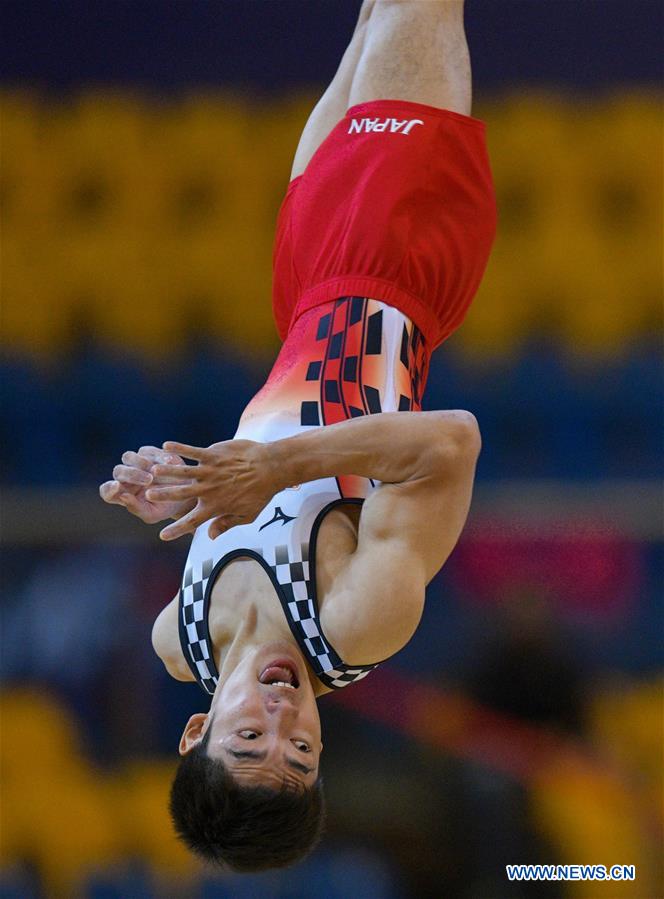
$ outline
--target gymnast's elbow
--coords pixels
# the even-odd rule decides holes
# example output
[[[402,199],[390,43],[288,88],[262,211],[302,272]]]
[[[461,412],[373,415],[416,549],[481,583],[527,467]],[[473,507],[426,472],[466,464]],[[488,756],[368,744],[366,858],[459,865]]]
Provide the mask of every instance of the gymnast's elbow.
[[[481,433],[477,419],[471,412],[464,410],[452,410],[437,414],[436,438],[432,443],[432,465],[437,473],[448,476],[456,471],[465,472],[470,467],[474,469],[482,447]]]

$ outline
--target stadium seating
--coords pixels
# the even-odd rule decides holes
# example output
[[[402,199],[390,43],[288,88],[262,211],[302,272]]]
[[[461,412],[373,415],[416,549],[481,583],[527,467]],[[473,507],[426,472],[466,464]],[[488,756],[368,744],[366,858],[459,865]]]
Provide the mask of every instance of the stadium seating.
[[[300,896],[315,894],[323,899],[341,899],[351,878],[359,894],[394,899],[401,895],[388,866],[364,849],[336,847],[318,854],[293,870],[249,877],[215,875],[196,864],[175,837],[165,807],[173,767],[172,762],[154,759],[106,773],[94,767],[82,752],[77,727],[66,707],[52,696],[21,687],[5,691],[1,708],[5,738],[2,745],[3,803],[13,811],[4,817],[0,850],[0,892],[11,899],[38,897],[20,863],[28,858],[35,863],[50,896],[84,895],[90,899],[143,899],[170,894],[207,897]],[[662,685],[653,679],[616,693],[597,693],[590,715],[591,733],[604,763],[585,752],[555,751],[545,769],[534,771],[529,783],[533,818],[561,858],[575,858],[580,863],[597,863],[598,859],[635,864],[645,895],[655,895],[656,866],[645,850],[638,823],[657,816],[654,786],[662,781],[658,753],[658,713]],[[570,896],[594,897],[592,884],[576,883]],[[628,886],[614,885],[612,896],[632,896]],[[621,772],[631,772],[635,779],[630,788]]]
[[[313,100],[303,97],[260,105],[221,95],[202,95],[161,103],[114,92],[89,92],[53,107],[30,93],[6,92],[2,95],[4,301],[2,343],[37,355],[60,351],[73,314],[81,307],[100,338],[111,345],[158,356],[174,351],[191,308],[205,306],[213,333],[251,353],[270,350],[275,340],[269,305],[271,244],[277,209],[285,189],[297,138]],[[484,105],[476,114],[486,119],[500,210],[499,236],[485,281],[457,341],[472,356],[505,355],[543,328],[572,349],[606,356],[625,349],[658,321],[661,267],[657,233],[661,222],[658,101],[647,94],[632,94],[590,103],[551,95],[520,93]]]
[[[176,434],[197,443],[231,435],[243,404],[257,387],[276,342],[269,301],[271,244],[275,218],[288,178],[294,147],[312,101],[306,95],[260,105],[226,95],[196,95],[163,103],[118,92],[90,92],[50,106],[33,93],[15,91],[2,94],[3,205],[2,404],[1,430],[9,439],[1,470],[4,481],[43,484],[93,480],[125,448]],[[486,119],[500,210],[499,235],[484,283],[464,324],[433,363],[429,392],[429,407],[462,406],[476,411],[486,437],[479,477],[508,473],[524,476],[651,476],[659,472],[661,391],[658,357],[652,337],[660,320],[661,257],[657,243],[661,217],[661,175],[658,157],[659,111],[656,97],[638,93],[586,102],[543,93],[519,93],[484,105],[476,114]]]
[[[0,427],[5,446],[0,473],[4,483],[44,485],[97,481],[110,470],[125,449],[173,438],[206,445],[232,436],[244,406],[259,387],[267,370],[267,361],[240,357],[236,348],[220,343],[203,322],[189,333],[187,344],[165,364],[97,345],[88,334],[69,344],[69,354],[57,364],[28,356],[0,356]],[[602,363],[569,355],[559,344],[534,340],[517,355],[478,362],[459,350],[459,342],[453,337],[449,348],[433,357],[425,403],[426,408],[469,408],[478,418],[485,438],[478,477],[562,477],[581,479],[608,477],[657,477],[662,468],[662,390],[659,351],[652,343]]]

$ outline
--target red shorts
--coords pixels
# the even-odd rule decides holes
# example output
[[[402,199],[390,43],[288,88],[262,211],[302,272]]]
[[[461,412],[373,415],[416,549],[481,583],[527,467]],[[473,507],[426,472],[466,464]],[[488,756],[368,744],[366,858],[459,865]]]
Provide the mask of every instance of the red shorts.
[[[496,205],[482,121],[446,110],[401,100],[376,100],[352,107],[316,151],[303,174],[291,182],[279,213],[273,263],[273,307],[279,335],[284,340],[293,324],[304,311],[338,297],[352,295],[375,298],[399,309],[417,325],[431,350],[449,336],[463,320],[485,270],[496,228]]]

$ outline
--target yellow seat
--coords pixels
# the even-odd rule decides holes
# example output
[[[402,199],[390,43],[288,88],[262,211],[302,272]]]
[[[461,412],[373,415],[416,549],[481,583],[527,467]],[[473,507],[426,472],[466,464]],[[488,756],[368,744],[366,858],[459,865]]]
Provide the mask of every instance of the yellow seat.
[[[250,352],[270,352],[276,341],[270,306],[272,244],[277,210],[283,198],[298,137],[316,98],[305,93],[282,101],[254,103],[224,95],[202,94],[163,105],[141,101],[117,91],[90,91],[74,101],[48,106],[28,93],[6,92],[0,97],[3,113],[2,148],[6,199],[3,222],[3,343],[40,353],[56,350],[65,338],[72,311],[83,307],[103,342],[160,357],[179,346],[183,322],[203,305],[214,333]],[[532,330],[545,328],[574,347],[592,353],[615,354],[661,317],[661,204],[660,127],[658,99],[640,92],[584,104],[541,92],[523,92],[475,110],[488,124],[488,138],[499,203],[498,238],[485,280],[457,339],[469,353],[512,353]]]
[[[87,92],[74,101],[53,106],[49,115],[49,154],[52,158],[57,172],[57,179],[53,188],[51,218],[57,222],[59,232],[68,235],[122,229],[129,223],[144,224],[152,177],[147,125],[149,120],[145,109],[129,96],[113,93]]]
[[[525,288],[523,274],[525,259],[519,260],[507,239],[500,239],[495,246],[484,278],[465,320],[459,330],[451,339],[467,354],[484,358],[500,357],[516,351],[525,338],[531,297]]]
[[[179,877],[191,875],[201,870],[201,864],[176,837],[168,809],[170,787],[176,767],[176,761],[152,760],[133,764],[126,769],[116,784],[116,798],[119,817],[123,849],[127,857],[140,857],[164,874]]]
[[[80,882],[91,869],[115,863],[120,859],[120,844],[109,805],[106,779],[92,768],[82,755],[75,723],[68,711],[52,697],[26,689],[16,689],[3,695],[0,709],[3,725],[2,757],[3,835],[3,858],[5,862],[30,860],[35,862],[42,873],[48,894],[55,897],[75,895]]]
[[[664,686],[660,677],[642,682],[626,683],[603,691],[594,697],[590,710],[590,724],[595,738],[609,756],[625,770],[631,770],[635,773],[634,784],[639,791],[644,803],[651,807],[654,816],[660,813],[661,798],[664,792],[664,774],[661,763],[661,705]]]
[[[43,237],[50,230],[50,212],[55,181],[57,177],[56,164],[50,152],[50,121],[47,108],[36,96],[26,91],[2,91],[0,95],[0,115],[2,123],[0,130],[0,156],[2,160],[3,197],[2,210],[2,222],[3,234],[17,234]]]
[[[488,136],[499,205],[498,239],[486,278],[459,338],[466,344],[491,350],[491,333],[495,334],[495,346],[507,351],[518,344],[520,335],[545,327],[577,349],[607,355],[622,350],[651,322],[656,320],[661,277],[661,167],[659,163],[660,139],[657,105],[647,95],[622,97],[605,103],[583,104],[540,94],[522,94],[477,111],[489,122]]]
[[[157,207],[159,216],[153,225],[167,234],[186,237],[204,234],[208,228],[215,228],[225,223],[254,222],[258,213],[256,199],[256,179],[253,172],[252,159],[259,151],[252,129],[251,117],[244,105],[234,102],[230,98],[198,96],[170,106],[160,112],[158,119],[158,129],[154,134],[158,151],[161,183]]]
[[[636,881],[611,882],[610,893],[611,899],[657,895],[657,874],[644,820],[637,798],[617,772],[590,759],[563,752],[552,759],[546,769],[536,774],[531,785],[531,805],[533,822],[541,836],[554,847],[555,856],[568,864],[632,864],[636,866]],[[595,899],[599,895],[597,882],[577,881],[566,884],[567,895],[576,899]]]
[[[597,308],[605,308],[605,318],[614,320],[613,328],[599,328],[607,333],[606,351],[614,351],[620,344],[624,346],[645,329],[652,318],[661,293],[662,174],[661,163],[661,131],[659,105],[646,95],[624,95],[596,105],[586,113],[583,123],[583,153],[577,186],[578,202],[576,232],[582,240],[596,242],[596,253],[587,266],[597,274]],[[607,299],[602,301],[599,288],[610,278],[611,283]]]

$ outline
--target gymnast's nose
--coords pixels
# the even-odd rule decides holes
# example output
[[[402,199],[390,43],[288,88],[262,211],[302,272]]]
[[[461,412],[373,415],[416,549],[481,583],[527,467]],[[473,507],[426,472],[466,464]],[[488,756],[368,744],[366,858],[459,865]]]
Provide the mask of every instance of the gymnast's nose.
[[[277,713],[283,716],[290,716],[297,712],[297,707],[289,697],[272,694],[266,697],[265,702],[268,713],[273,714]]]

